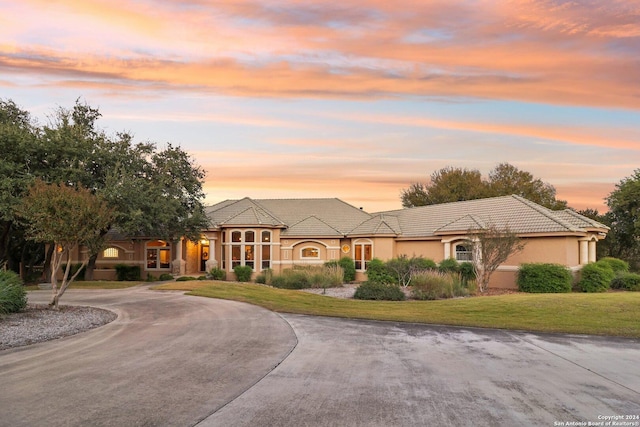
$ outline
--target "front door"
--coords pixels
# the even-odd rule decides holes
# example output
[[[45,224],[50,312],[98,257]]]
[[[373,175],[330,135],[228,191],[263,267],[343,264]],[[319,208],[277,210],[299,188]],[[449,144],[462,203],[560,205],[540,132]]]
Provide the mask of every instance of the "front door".
[[[200,249],[200,271],[205,273],[206,269],[206,263],[209,258],[209,245],[207,245],[201,244]]]

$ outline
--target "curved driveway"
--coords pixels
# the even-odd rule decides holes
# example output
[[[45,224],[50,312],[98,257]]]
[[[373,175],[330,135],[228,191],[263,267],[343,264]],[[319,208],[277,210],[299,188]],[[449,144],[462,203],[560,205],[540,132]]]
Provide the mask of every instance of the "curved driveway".
[[[114,323],[81,335],[0,353],[0,389],[1,425],[103,425],[308,426],[523,425],[567,425],[571,422],[606,422],[605,416],[640,416],[640,340],[521,333],[275,314],[250,305],[137,289],[112,291],[72,291],[63,302],[89,303],[117,311],[120,316]]]
[[[144,286],[119,290],[69,290],[62,298],[61,303],[99,306],[116,312],[119,319],[97,329],[66,338],[0,352],[0,426],[45,426],[71,425],[84,426],[186,426],[195,424],[250,387],[282,361],[296,344],[296,337],[288,324],[272,312],[242,303],[186,296],[180,293],[151,291]],[[36,291],[29,294],[30,301],[47,301],[50,292]]]

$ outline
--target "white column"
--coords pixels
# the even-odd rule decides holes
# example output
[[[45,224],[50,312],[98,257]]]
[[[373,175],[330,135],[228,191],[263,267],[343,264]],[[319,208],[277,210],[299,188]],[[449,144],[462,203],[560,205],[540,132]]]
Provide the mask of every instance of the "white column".
[[[581,240],[580,242],[579,240],[579,264],[582,265],[587,264],[589,261],[588,252],[588,244],[589,242],[585,240]]]
[[[596,241],[593,241],[593,240],[588,242],[588,254],[589,262],[596,262]]]
[[[449,242],[445,242],[444,245],[444,259],[452,258],[451,257],[451,243]]]
[[[179,275],[184,275],[186,270],[186,261],[183,260],[183,252],[182,247],[184,238],[180,238],[176,243],[176,254],[174,259],[172,263],[172,273]]]
[[[216,241],[214,240],[208,240],[209,244],[209,257],[207,261],[205,263],[206,270],[207,272],[214,268],[218,266],[218,264],[216,258],[215,245]]]

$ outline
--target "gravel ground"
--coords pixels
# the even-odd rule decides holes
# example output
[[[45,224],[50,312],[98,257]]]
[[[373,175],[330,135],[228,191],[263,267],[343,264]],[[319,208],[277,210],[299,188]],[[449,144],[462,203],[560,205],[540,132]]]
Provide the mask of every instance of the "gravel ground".
[[[25,311],[0,317],[0,350],[28,345],[51,340],[80,333],[106,324],[116,319],[117,315],[110,311],[92,307],[72,306],[60,306],[58,310],[49,310],[46,305],[29,304]]]

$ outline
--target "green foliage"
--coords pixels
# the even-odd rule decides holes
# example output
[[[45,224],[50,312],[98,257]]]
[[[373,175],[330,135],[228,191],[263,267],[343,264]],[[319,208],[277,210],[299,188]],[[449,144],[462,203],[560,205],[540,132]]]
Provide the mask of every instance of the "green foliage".
[[[270,285],[274,274],[272,269],[268,268],[267,268],[257,275],[255,279],[256,283]]]
[[[225,280],[226,278],[226,272],[222,269],[218,267],[213,267],[208,273],[208,275],[211,279],[216,280]]]
[[[393,285],[381,283],[365,282],[356,289],[354,296],[355,299],[366,300],[375,300],[398,301],[403,301],[406,297],[404,293],[397,285]]]
[[[442,272],[459,272],[460,266],[460,265],[456,259],[452,258],[446,258],[441,261],[438,265],[438,269]]]
[[[610,287],[613,289],[622,289],[630,291],[640,291],[640,274],[627,272],[623,272],[618,274],[611,282]]]
[[[169,273],[161,273],[158,279],[160,281],[169,281],[174,279],[173,275]]]
[[[27,306],[27,295],[20,277],[15,273],[11,271],[6,271],[0,270],[0,314],[7,314],[22,311]]]
[[[395,279],[387,268],[384,262],[377,258],[373,258],[373,259],[369,261],[366,272],[368,282],[372,283],[389,284],[397,283]]]
[[[528,172],[520,170],[514,166],[507,163],[498,164],[490,173],[487,180],[483,179],[480,172],[474,169],[447,167],[432,173],[428,184],[424,183],[412,183],[409,188],[402,191],[401,198],[403,207],[412,207],[500,196],[506,196],[515,194],[552,209],[563,209],[567,208],[567,201],[556,200],[556,191],[553,186],[538,179]]]
[[[405,254],[403,254],[386,262],[385,266],[389,274],[394,278],[394,282],[403,286],[406,287],[410,284],[414,274],[421,271],[434,268],[436,263],[431,260],[420,257],[416,257],[415,255],[410,258]]]
[[[158,280],[158,278],[152,274],[148,273],[147,274],[146,281],[149,282],[154,282]]]
[[[611,281],[615,278],[615,274],[609,265],[605,263],[595,263],[588,264],[583,267],[580,273],[581,278],[578,283],[578,287],[584,292],[605,292],[610,286]]]
[[[355,280],[356,274],[355,264],[354,260],[349,257],[341,257],[338,262],[338,266],[342,268],[344,276],[343,281],[345,283],[349,283]]]
[[[246,266],[238,265],[233,268],[233,269],[236,276],[236,280],[239,282],[247,282],[251,281],[251,278],[253,270],[250,266]]]
[[[202,281],[209,280],[207,276],[206,275],[202,275],[197,277],[197,280]]]
[[[289,289],[321,288],[342,286],[343,282],[343,269],[336,264],[330,264],[322,266],[296,266],[290,269],[285,269],[281,274],[267,273],[265,279],[265,283],[274,287]]]
[[[52,242],[59,250],[54,250],[51,263],[53,294],[50,306],[58,307],[58,301],[69,285],[79,274],[80,268],[75,275],[70,273],[70,267],[71,255],[81,244],[88,249],[90,256],[96,255],[104,244],[104,236],[102,232],[112,220],[113,212],[102,198],[93,194],[89,189],[50,184],[38,179],[30,188],[28,193],[22,200],[16,210],[26,223],[26,234],[29,240],[44,242]],[[58,289],[57,278],[64,259],[68,267],[64,270],[62,281]]]
[[[176,282],[191,281],[198,280],[196,277],[188,276],[181,276],[176,279]]]
[[[597,261],[600,264],[608,265],[612,269],[614,273],[618,274],[621,273],[625,273],[629,271],[629,263],[623,260],[612,257],[605,257]]]
[[[520,265],[517,277],[517,282],[519,291],[533,293],[548,293],[571,292],[572,280],[573,280],[571,272],[564,266],[559,264],[543,263],[529,263]]]
[[[632,175],[623,179],[617,184],[615,189],[607,198],[607,204],[609,208],[607,216],[610,221],[610,225],[611,229],[605,241],[609,241],[610,249],[610,255],[623,259],[629,262],[633,270],[640,270],[640,169],[636,169]]]
[[[459,264],[459,273],[464,286],[466,286],[472,281],[476,280],[476,273],[473,264],[470,262],[463,262]]]
[[[141,276],[141,271],[140,266],[134,265],[119,264],[115,266],[117,281],[139,281]]]
[[[412,298],[420,300],[431,300],[456,297],[469,295],[469,289],[464,285],[460,275],[454,272],[446,272],[440,271],[427,270],[414,274],[412,282]]]

